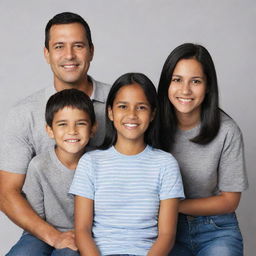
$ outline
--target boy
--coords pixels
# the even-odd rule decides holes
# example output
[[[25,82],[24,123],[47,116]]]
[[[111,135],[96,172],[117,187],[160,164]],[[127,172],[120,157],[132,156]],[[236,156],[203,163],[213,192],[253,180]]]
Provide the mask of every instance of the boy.
[[[29,203],[39,216],[61,233],[60,238],[56,241],[53,247],[25,231],[17,247],[15,245],[7,255],[32,256],[49,255],[54,256],[66,255],[79,256],[74,240],[73,223],[73,198],[68,192],[73,178],[74,172],[80,157],[85,153],[85,147],[95,132],[95,115],[93,105],[88,96],[84,93],[75,89],[68,89],[55,93],[47,102],[45,115],[46,123],[46,130],[50,138],[55,139],[55,147],[50,147],[47,151],[40,154],[33,158],[29,165],[25,183],[23,187],[23,191]]]

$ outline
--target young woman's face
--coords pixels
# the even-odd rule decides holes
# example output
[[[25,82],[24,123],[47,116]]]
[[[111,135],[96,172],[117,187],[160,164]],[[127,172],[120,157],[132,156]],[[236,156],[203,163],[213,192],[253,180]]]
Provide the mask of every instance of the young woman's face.
[[[120,88],[115,97],[112,108],[110,106],[108,109],[108,115],[114,126],[117,132],[117,143],[125,143],[129,142],[140,143],[144,145],[144,135],[150,123],[153,119],[154,115],[152,111],[151,107],[143,90],[138,84],[132,84],[130,85],[126,85]]]
[[[174,70],[171,81],[168,91],[168,96],[170,101],[173,105],[175,109],[178,119],[187,118],[193,118],[193,120],[198,121],[200,120],[201,105],[204,99],[206,92],[206,78],[203,72],[202,66],[200,62],[195,59],[181,59],[177,64]]]

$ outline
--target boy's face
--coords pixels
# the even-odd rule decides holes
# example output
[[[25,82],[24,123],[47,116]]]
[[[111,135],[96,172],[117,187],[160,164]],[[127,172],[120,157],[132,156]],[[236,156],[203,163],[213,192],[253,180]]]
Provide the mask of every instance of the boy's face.
[[[52,127],[46,126],[47,132],[51,138],[55,139],[56,145],[56,152],[57,156],[61,159],[69,159],[73,156],[75,157],[80,156],[84,153],[84,149],[88,142],[90,138],[93,135],[95,127],[91,125],[91,121],[89,115],[85,111],[75,108],[69,107],[65,107],[56,113],[55,113],[52,124]]]

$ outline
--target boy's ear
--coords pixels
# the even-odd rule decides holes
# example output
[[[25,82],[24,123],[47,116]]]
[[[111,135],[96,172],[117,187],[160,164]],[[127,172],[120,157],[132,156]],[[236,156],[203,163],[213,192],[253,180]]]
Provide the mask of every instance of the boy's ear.
[[[113,121],[113,112],[111,107],[109,105],[108,110],[108,116],[111,121]]]
[[[98,124],[96,121],[95,124],[92,126],[91,131],[90,138],[94,137],[95,134],[98,128]]]
[[[53,139],[54,139],[54,136],[52,128],[48,125],[46,123],[46,127],[44,128],[46,128],[46,132],[47,132],[49,137]]]

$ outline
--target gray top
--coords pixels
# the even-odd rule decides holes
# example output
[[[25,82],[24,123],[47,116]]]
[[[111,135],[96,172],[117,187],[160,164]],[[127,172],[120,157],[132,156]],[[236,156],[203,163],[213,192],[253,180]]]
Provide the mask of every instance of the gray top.
[[[25,182],[23,187],[23,191],[29,203],[39,216],[60,231],[65,231],[73,229],[73,225],[74,215],[73,217],[74,207],[73,196],[68,193],[75,172],[74,170],[70,170],[60,162],[55,153],[54,147],[51,147],[46,151],[34,157],[29,164]]]
[[[219,132],[215,139],[206,145],[201,145],[188,141],[199,133],[200,126],[194,128],[186,131],[178,130],[176,137],[176,141],[171,152],[178,162],[181,170],[186,198],[202,198],[217,195],[220,191],[231,192],[240,192],[244,190],[248,187],[248,182],[245,168],[244,153],[244,148],[242,134],[236,123],[229,117],[223,113],[221,115],[221,124]]]
[[[50,96],[56,92],[53,86],[41,90],[29,96],[18,103],[10,110],[4,123],[3,131],[1,133],[2,137],[0,147],[0,170],[3,170],[15,173],[24,174],[26,173],[29,162],[34,156],[46,150],[50,145],[54,145],[54,140],[49,138],[45,130],[45,111],[46,103]],[[98,124],[98,130],[94,139],[91,140],[91,146],[95,146],[101,143],[104,136],[105,124],[105,103],[110,87],[109,85],[96,81],[91,78],[94,90],[93,93],[92,98]],[[13,159],[10,161],[10,156]]]

